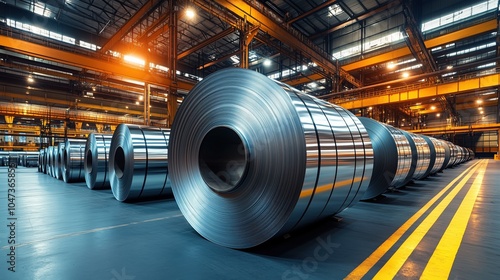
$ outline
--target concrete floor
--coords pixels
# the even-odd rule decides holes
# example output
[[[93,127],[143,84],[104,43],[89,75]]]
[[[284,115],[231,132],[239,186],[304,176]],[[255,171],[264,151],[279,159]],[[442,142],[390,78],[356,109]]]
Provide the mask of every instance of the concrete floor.
[[[215,245],[199,236],[183,218],[173,199],[128,203],[121,203],[115,200],[110,190],[90,191],[84,183],[68,184],[37,172],[36,168],[19,167],[16,171],[16,194],[14,220],[8,220],[7,175],[7,167],[0,168],[0,197],[1,245],[0,279],[114,279],[118,280],[147,279],[343,279],[362,263],[402,225],[447,185],[479,160],[473,160],[395,192],[388,193],[376,201],[359,203],[340,214],[341,220],[333,219],[250,250],[234,250]],[[499,279],[500,211],[498,205],[500,197],[500,161],[487,160],[488,164],[474,207],[448,279]],[[418,279],[444,232],[480,171],[476,171],[428,231],[395,274],[395,279]],[[434,204],[402,234],[392,247],[363,274],[365,279],[371,279],[424,220],[437,205]],[[15,221],[15,272],[9,271],[9,226],[10,221]]]

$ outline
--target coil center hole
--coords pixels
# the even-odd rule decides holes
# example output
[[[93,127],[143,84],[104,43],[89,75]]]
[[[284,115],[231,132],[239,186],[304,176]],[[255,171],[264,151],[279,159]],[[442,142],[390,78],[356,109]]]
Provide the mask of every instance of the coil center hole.
[[[86,172],[90,174],[91,173],[92,173],[93,166],[92,165],[93,160],[92,159],[92,153],[90,149],[88,150],[87,150],[86,154],[85,158],[86,156]]]
[[[114,164],[114,168],[115,174],[117,177],[118,178],[122,178],[124,174],[125,164],[125,154],[123,148],[120,146],[118,146],[115,151]]]
[[[228,192],[235,189],[243,179],[247,169],[247,154],[245,145],[238,133],[231,129],[226,127],[216,127],[208,132],[203,139],[199,151],[199,164],[201,176],[210,188],[217,192]]]

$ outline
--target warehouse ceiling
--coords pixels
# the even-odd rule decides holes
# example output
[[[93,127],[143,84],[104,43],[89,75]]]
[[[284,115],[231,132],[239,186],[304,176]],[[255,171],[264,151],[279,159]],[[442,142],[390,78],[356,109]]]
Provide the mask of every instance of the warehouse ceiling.
[[[149,85],[151,97],[150,110],[152,123],[168,125],[167,100],[172,97],[179,102],[199,80],[220,69],[240,66],[248,61],[247,67],[317,96],[334,99],[341,94],[356,98],[374,92],[427,84],[440,84],[455,80],[496,73],[498,54],[498,1],[368,0],[296,0],[246,1],[202,0],[179,1],[156,0],[144,1],[59,0],[39,1],[7,0],[0,3],[0,79],[2,108],[4,114],[19,115],[21,106],[40,105],[66,109],[68,114],[80,111],[97,112],[103,122],[120,122],[124,116],[130,122],[141,122],[146,108],[144,101],[145,83]],[[410,109],[418,103],[438,104],[437,109],[458,121],[462,104],[455,104],[460,98],[451,96],[406,102],[390,109],[410,117],[420,111]],[[497,99],[487,104],[493,108],[499,107]],[[498,88],[487,89],[498,98]],[[470,90],[464,94],[475,96],[479,95]]]

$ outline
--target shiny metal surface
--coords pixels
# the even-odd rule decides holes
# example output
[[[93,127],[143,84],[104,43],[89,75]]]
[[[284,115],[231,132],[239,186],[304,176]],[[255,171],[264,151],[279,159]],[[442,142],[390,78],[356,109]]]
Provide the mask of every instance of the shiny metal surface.
[[[339,212],[360,199],[368,186],[373,167],[373,151],[370,139],[362,123],[347,110],[307,95],[283,84],[275,82],[256,72],[240,69],[228,69],[212,74],[196,85],[181,105],[173,123],[169,153],[172,188],[176,200],[185,218],[198,233],[214,243],[233,248],[249,248],[260,244],[274,237],[304,226]]]
[[[104,134],[90,133],[86,142],[84,156],[84,166],[85,180],[86,184],[89,189],[102,189],[110,187],[108,171],[108,165],[109,151],[112,135]]]
[[[57,173],[59,173],[59,168],[57,164],[57,160],[59,156],[58,150],[58,146],[53,146],[52,155],[51,163],[52,167],[52,177],[57,178]]]
[[[62,170],[62,161],[63,161],[62,157],[64,156],[64,152],[65,142],[60,142],[57,147],[57,155],[55,158],[55,178],[61,180],[63,179]]]
[[[425,174],[430,165],[431,157],[430,148],[424,138],[420,135],[411,133],[404,131],[405,136],[407,136],[407,139],[411,139],[413,143],[411,145],[413,158],[412,163],[412,169],[414,165],[415,170],[413,173],[412,179],[421,179],[425,177]]]
[[[47,148],[44,148],[43,151],[43,157],[41,162],[42,166],[42,172],[45,174],[47,174]]]
[[[82,139],[67,139],[65,142],[65,147],[63,152],[62,161],[62,167],[61,171],[62,173],[63,181],[67,183],[76,182],[83,182],[85,178],[83,166],[84,166],[84,153],[86,140]]]
[[[54,156],[53,158],[54,148],[53,146],[49,146],[48,148],[47,146],[47,157],[46,161],[47,169],[47,174],[50,176],[52,176],[54,167],[53,162]]]
[[[449,162],[451,158],[451,152],[450,147],[446,140],[438,139],[438,141],[440,141],[442,146],[443,146],[445,154],[443,164],[440,170],[438,171],[443,171],[444,169],[448,167]]]
[[[412,157],[412,153],[409,141],[404,135],[402,131],[389,125],[384,124],[370,118],[360,117],[359,119],[366,129],[372,142],[374,155],[374,162],[373,173],[367,190],[362,198],[365,199],[371,199],[376,197],[385,192],[388,187],[402,187],[411,170]]]
[[[445,150],[441,142],[434,138],[429,136],[421,135],[427,143],[429,146],[431,155],[431,159],[427,170],[424,174],[423,176],[424,178],[432,174],[434,174],[438,172],[441,168],[445,159]]]
[[[141,198],[151,198],[171,194],[170,182],[168,178],[168,144],[169,130],[137,125],[122,124],[117,127],[112,137],[109,153],[109,161],[108,166],[110,183],[113,194],[118,201],[127,201]]]
[[[43,169],[44,162],[43,164],[45,153],[45,149],[40,149],[40,151],[39,149],[38,171],[42,173],[44,172],[44,167]]]

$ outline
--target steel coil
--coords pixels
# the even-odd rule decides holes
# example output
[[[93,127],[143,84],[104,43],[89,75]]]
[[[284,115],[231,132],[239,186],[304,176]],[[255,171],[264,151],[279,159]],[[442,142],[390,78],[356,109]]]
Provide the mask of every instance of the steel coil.
[[[432,137],[421,135],[427,143],[429,146],[431,156],[429,166],[427,170],[422,177],[426,177],[432,174],[434,174],[438,172],[441,168],[445,159],[445,150],[441,142],[440,142],[436,139]]]
[[[52,156],[51,161],[52,169],[51,176],[55,178],[57,178],[58,169],[57,160],[59,156],[58,151],[58,146],[53,146],[52,152]]]
[[[42,149],[43,153],[42,151],[43,156],[42,160],[40,164],[42,165],[42,169],[41,167],[43,173],[46,174],[47,172],[47,148]]]
[[[47,146],[47,174],[50,176],[52,176],[53,172],[53,158],[54,148],[53,146],[49,146],[48,148]]]
[[[38,171],[42,173],[44,172],[43,167],[43,163],[45,150],[44,149],[40,149],[39,151],[38,164]]]
[[[64,155],[64,148],[65,144],[64,142],[60,142],[57,147],[57,155],[55,158],[55,178],[62,180],[62,158]]]
[[[118,201],[126,201],[147,198],[153,198],[171,194],[170,180],[168,174],[168,147],[170,130],[136,125],[121,124],[117,128],[112,137],[109,154],[109,178],[113,194]]]
[[[65,142],[65,146],[62,159],[62,173],[63,181],[67,183],[76,182],[83,182],[85,178],[84,176],[83,163],[84,158],[85,144],[86,140],[82,139],[67,139]]]
[[[174,196],[183,215],[198,233],[214,243],[233,248],[249,248],[286,233],[337,213],[359,200],[364,194],[372,174],[373,164],[373,151],[370,139],[362,123],[349,111],[307,95],[281,83],[275,82],[256,72],[242,69],[227,69],[214,73],[197,84],[184,100],[177,113],[173,124],[169,151],[170,171]]]
[[[409,141],[404,135],[402,131],[389,125],[384,124],[372,119],[361,117],[359,118],[368,132],[371,141],[373,146],[374,161],[373,172],[368,188],[362,198],[365,199],[372,199],[385,192],[388,187],[400,187],[406,184],[406,180],[411,170],[412,158],[412,152]]]
[[[447,168],[451,158],[451,152],[450,147],[447,141],[445,140],[437,140],[440,141],[444,149],[445,155],[442,167],[441,168],[439,171],[443,171],[446,167]]]
[[[110,187],[108,169],[109,150],[112,136],[113,135],[90,133],[86,141],[84,159],[85,180],[88,188],[91,189],[102,189]]]
[[[430,147],[422,136],[417,134],[411,133],[404,131],[405,136],[412,142],[410,145],[412,149],[412,156],[414,157],[412,161],[412,165],[415,169],[413,173],[412,178],[417,180],[425,177],[425,174],[430,165],[431,158]]]

